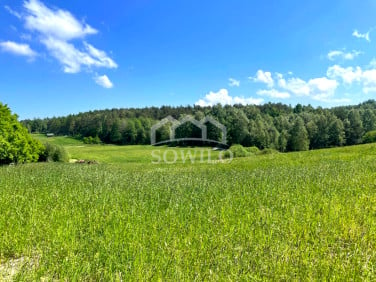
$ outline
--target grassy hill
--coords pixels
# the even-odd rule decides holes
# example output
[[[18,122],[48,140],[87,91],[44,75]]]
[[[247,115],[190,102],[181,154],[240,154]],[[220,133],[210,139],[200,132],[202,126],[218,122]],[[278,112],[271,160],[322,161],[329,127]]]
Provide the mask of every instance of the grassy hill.
[[[104,145],[91,145],[85,144],[81,141],[70,137],[57,136],[48,138],[42,134],[33,134],[33,138],[40,140],[42,143],[49,142],[57,145],[64,146],[73,160],[94,160],[101,163],[112,164],[124,164],[128,163],[149,164],[153,161],[158,161],[158,155],[162,163],[164,159],[171,163],[175,159],[175,154],[171,151],[176,151],[178,164],[184,161],[182,159],[182,153],[186,158],[186,163],[191,162],[188,155],[189,151],[192,155],[192,158],[196,153],[196,161],[201,162],[201,154],[204,162],[208,162],[209,156],[213,160],[218,160],[220,152],[211,150],[213,148],[172,148],[165,146],[156,147],[152,146],[134,145],[130,146]]]
[[[34,164],[0,168],[0,222],[0,278],[10,278],[9,269],[13,267],[15,274],[12,279],[36,280],[45,279],[72,280],[184,280],[325,280],[372,280],[376,278],[374,267],[376,263],[376,144],[287,154],[260,155],[234,160],[230,163],[184,162],[179,159],[175,164],[153,163],[152,150],[159,149],[161,154],[172,149],[167,147],[82,145],[79,141],[56,137],[50,141],[64,144],[73,158],[94,159],[100,161],[100,165],[58,164]]]

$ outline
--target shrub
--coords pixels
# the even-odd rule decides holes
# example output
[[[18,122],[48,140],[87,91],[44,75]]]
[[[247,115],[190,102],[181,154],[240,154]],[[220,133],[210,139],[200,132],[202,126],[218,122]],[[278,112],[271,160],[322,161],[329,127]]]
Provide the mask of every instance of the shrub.
[[[94,137],[90,136],[89,137],[85,137],[83,138],[83,142],[86,144],[101,144],[101,141],[99,137],[98,136]]]
[[[250,154],[242,145],[234,144],[236,145],[232,145],[226,152],[225,151],[224,158],[230,158],[232,152],[232,157],[237,158],[242,157],[246,157],[250,155]],[[231,150],[231,154],[230,152]]]
[[[64,147],[56,145],[49,143],[45,143],[45,148],[44,152],[40,155],[39,161],[56,162],[68,162],[69,160],[69,156],[67,152]]]
[[[362,141],[364,143],[372,143],[376,142],[376,131],[370,131],[368,132],[363,136]]]
[[[260,152],[259,148],[254,146],[253,147],[249,147],[245,148],[248,152],[252,154],[256,154]]]

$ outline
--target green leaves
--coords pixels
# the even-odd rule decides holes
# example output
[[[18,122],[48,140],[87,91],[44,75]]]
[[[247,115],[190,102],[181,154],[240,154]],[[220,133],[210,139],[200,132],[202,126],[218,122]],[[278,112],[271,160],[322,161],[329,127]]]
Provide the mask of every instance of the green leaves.
[[[33,139],[29,134],[26,128],[21,125],[18,121],[16,115],[12,114],[10,110],[7,106],[0,103],[0,164],[19,163],[35,162],[39,160],[39,155],[43,149],[43,146],[37,141]]]

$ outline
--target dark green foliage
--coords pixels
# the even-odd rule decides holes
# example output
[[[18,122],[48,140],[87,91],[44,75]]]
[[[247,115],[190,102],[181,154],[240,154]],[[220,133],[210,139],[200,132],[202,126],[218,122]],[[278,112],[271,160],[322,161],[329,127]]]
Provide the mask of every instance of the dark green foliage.
[[[376,141],[376,130],[372,131],[370,131],[365,134],[362,139],[363,143],[375,143]]]
[[[288,142],[290,136],[287,130],[282,130],[278,138],[278,143],[277,147],[281,152],[285,152],[287,148]]]
[[[344,145],[346,140],[345,133],[344,125],[342,121],[336,118],[336,119],[332,121],[329,125],[328,132],[328,145],[331,146],[340,146]]]
[[[376,116],[375,112],[370,109],[366,109],[363,113],[362,116],[362,120],[364,131],[367,132],[372,131],[376,129]]]
[[[83,138],[83,142],[86,144],[101,144],[101,141],[99,137],[97,136],[94,137],[90,136],[89,137],[85,137]]]
[[[242,110],[232,107],[226,107],[227,113],[225,126],[227,127],[228,137],[228,141],[232,144],[242,144],[249,133],[247,126],[249,122],[248,118],[246,116]]]
[[[358,110],[351,110],[349,113],[348,117],[348,121],[346,131],[346,136],[347,144],[349,145],[353,145],[361,143],[361,140],[364,132],[363,127],[363,125],[360,114]]]
[[[281,104],[268,103],[260,106],[246,105],[223,106],[219,104],[211,107],[188,106],[174,107],[165,106],[158,108],[154,107],[139,109],[115,109],[89,112],[63,117],[29,120],[23,122],[30,132],[51,133],[58,135],[64,135],[84,137],[97,136],[102,142],[123,145],[150,144],[150,130],[153,125],[169,115],[176,119],[180,119],[190,114],[198,121],[208,115],[227,127],[227,145],[240,144],[246,147],[255,146],[260,149],[269,148],[276,149],[282,152],[305,149],[315,149],[357,144],[361,143],[364,132],[376,130],[376,102],[371,100],[356,106],[335,107],[331,109],[315,108],[298,104],[294,107]],[[200,135],[197,128],[187,123],[176,131],[178,138],[196,138]],[[222,137],[221,130],[207,122],[207,138],[219,141]],[[156,135],[157,142],[169,139],[171,123],[157,130]],[[291,134],[298,118],[304,122],[300,126],[300,138]],[[308,135],[305,136],[303,124]],[[300,140],[305,142],[299,144]],[[189,143],[184,145],[193,145]]]
[[[36,162],[43,148],[42,144],[38,141],[33,139],[29,134],[27,130],[23,125],[18,122],[16,115],[12,114],[10,110],[7,106],[0,103],[0,164],[21,163]]]
[[[304,124],[304,121],[298,116],[291,130],[290,131],[290,136],[291,136],[290,140],[289,147],[291,151],[305,151],[309,149],[309,145],[310,141],[308,137],[308,134]]]

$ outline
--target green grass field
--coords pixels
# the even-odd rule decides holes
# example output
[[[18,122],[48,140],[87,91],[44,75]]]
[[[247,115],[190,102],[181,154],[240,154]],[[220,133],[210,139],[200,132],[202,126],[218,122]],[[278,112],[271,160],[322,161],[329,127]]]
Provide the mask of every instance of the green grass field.
[[[215,280],[253,281],[270,280],[376,280],[376,144],[369,145],[285,154],[264,155],[235,159],[230,163],[183,162],[179,159],[176,164],[154,163],[151,154],[155,147],[145,146],[118,146],[84,145],[70,138],[56,137],[50,140],[65,146],[73,159],[97,159],[100,165],[61,164],[51,163],[0,167],[0,279],[33,280],[91,281],[166,280],[170,281]],[[160,147],[162,154],[172,148]]]

